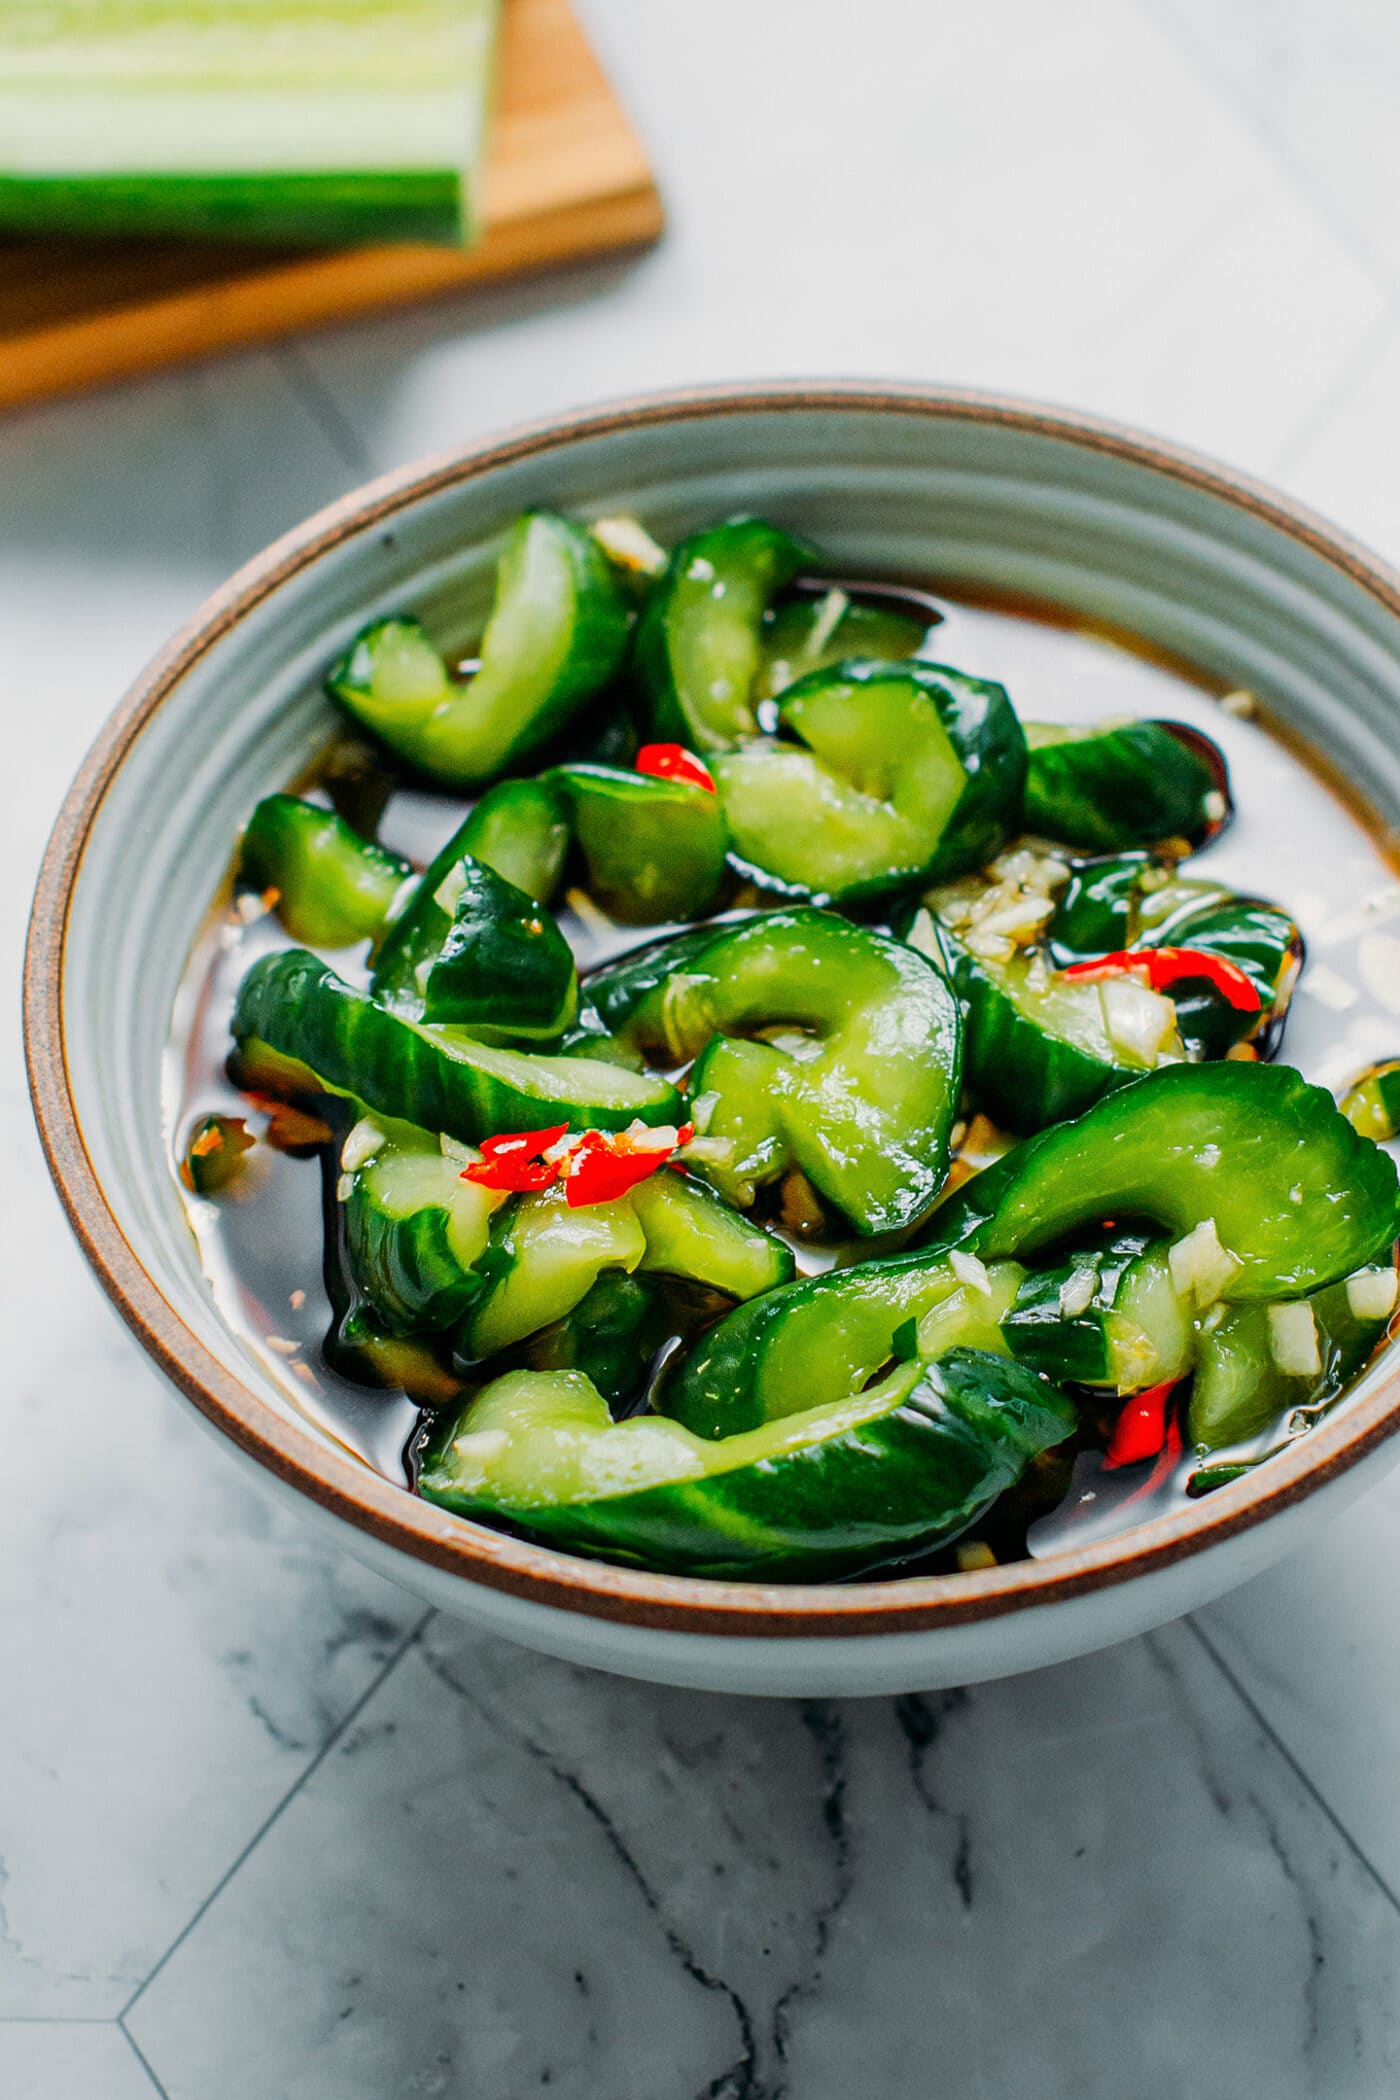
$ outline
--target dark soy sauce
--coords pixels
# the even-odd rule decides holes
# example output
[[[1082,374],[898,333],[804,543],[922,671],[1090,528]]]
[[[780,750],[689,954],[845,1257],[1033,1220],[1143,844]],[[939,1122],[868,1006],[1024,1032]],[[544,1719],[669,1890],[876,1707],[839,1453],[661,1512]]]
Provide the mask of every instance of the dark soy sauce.
[[[939,596],[945,619],[930,632],[923,654],[1006,685],[1023,719],[1086,722],[1132,713],[1183,722],[1222,746],[1234,784],[1235,821],[1185,868],[1281,902],[1301,925],[1309,956],[1289,1017],[1282,1054],[1314,1080],[1340,1092],[1372,1061],[1400,1054],[1400,876],[1382,827],[1292,738],[1276,734],[1252,698],[1223,695],[1127,638],[1077,627],[1053,610],[1012,602],[960,602]],[[334,1317],[326,1270],[325,1207],[337,1173],[339,1139],[297,1157],[259,1141],[234,1185],[215,1200],[182,1191],[214,1299],[248,1351],[276,1382],[289,1408],[387,1478],[411,1486],[411,1444],[422,1414],[405,1392],[359,1383],[328,1363],[324,1343]],[[998,1558],[1049,1557],[1183,1505],[1194,1459],[1104,1472],[1101,1461],[1116,1402],[1091,1407],[1071,1443],[1045,1456],[978,1529]],[[287,942],[276,922],[225,886],[192,953],[174,1016],[164,1080],[172,1172],[192,1121],[211,1111],[243,1116],[261,1140],[269,1122],[227,1079],[228,1026],[237,984],[258,955]],[[343,738],[301,784],[367,830],[378,814],[381,842],[425,864],[465,813],[468,803],[401,784]],[[656,930],[618,927],[577,895],[559,916],[584,971],[654,936]],[[882,1250],[793,1240],[800,1268],[808,1272]],[[363,949],[326,953],[347,980],[366,981]],[[1240,1455],[1256,1459],[1281,1441],[1281,1429]],[[909,1573],[953,1567],[955,1553],[942,1553]]]

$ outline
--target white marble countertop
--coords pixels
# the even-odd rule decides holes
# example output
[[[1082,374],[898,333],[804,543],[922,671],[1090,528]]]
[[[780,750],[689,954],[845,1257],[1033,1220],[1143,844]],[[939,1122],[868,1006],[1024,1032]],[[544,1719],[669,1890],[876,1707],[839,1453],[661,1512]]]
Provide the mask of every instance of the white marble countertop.
[[[945,2090],[977,2100],[1383,2100],[1400,2090],[1400,1481],[1375,1493],[1321,1546],[1192,1620],[1094,1659],[974,1691],[854,1705],[746,1703],[617,1683],[497,1646],[444,1622],[312,1541],[204,1437],[110,1317],[65,1231],[29,1125],[12,999],[0,1089],[10,1181],[0,1223],[10,1361],[0,1511],[0,2095],[25,2100],[408,2100],[415,2095],[584,2100],[896,2100]],[[654,254],[307,340],[0,421],[0,686],[5,696],[3,936],[13,983],[32,876],[57,799],[103,716],[147,655],[235,562],[370,471],[547,410],[662,382],[784,372],[911,376],[1017,389],[1140,422],[1274,478],[1400,558],[1400,24],[1392,0],[980,0],[976,6],[822,0],[586,1],[586,12],[656,151],[673,220]]]

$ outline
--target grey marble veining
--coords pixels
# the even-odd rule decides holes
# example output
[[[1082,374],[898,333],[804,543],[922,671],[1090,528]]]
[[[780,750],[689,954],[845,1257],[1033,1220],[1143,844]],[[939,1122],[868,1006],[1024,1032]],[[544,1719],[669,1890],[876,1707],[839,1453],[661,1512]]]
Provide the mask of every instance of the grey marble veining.
[[[175,1403],[99,1301],[52,1200],[26,1116],[13,1005],[0,1044],[0,1282],[10,1349],[0,1510],[0,2096],[12,2100],[367,2100],[558,2093],[584,2100],[902,2100],[947,2091],[979,2100],[1389,2100],[1400,2088],[1400,1678],[1393,1633],[1400,1564],[1400,1485],[1384,1486],[1311,1552],[1154,1640],[1006,1685],[871,1704],[741,1703],[618,1683],[500,1647],[441,1622],[301,1532]],[[14,977],[33,870],[66,780],[126,680],[235,562],[367,471],[550,409],[658,383],[779,371],[883,373],[1017,388],[1135,419],[1269,473],[1400,555],[1394,192],[1395,23],[1383,0],[1327,8],[1090,0],[933,10],[892,0],[856,34],[836,0],[713,1],[701,11],[583,0],[584,11],[658,158],[672,229],[654,254],[435,307],[0,421],[0,622],[7,764],[0,771],[0,948]]]
[[[572,1670],[434,1622],[130,2013],[131,2032],[177,2093],[202,2100],[225,2094],[234,2036],[245,2100],[352,2100],[396,2093],[713,2095],[713,2100],[817,2100],[936,2091],[1071,2100],[1111,2091],[1174,2100],[1188,2064],[1196,2100],[1250,2093],[1374,2100],[1400,2077],[1400,1917],[1185,1628],[1006,1685],[872,1702],[749,1702],[635,1686]]]

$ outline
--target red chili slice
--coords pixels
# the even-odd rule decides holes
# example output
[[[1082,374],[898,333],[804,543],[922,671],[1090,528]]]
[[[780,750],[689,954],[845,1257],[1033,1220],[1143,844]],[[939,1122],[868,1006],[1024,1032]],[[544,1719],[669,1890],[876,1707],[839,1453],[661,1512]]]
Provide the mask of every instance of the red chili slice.
[[[1071,965],[1063,973],[1064,977],[1089,981],[1123,975],[1142,975],[1153,990],[1163,990],[1180,981],[1194,979],[1208,981],[1234,1009],[1243,1012],[1259,1012],[1262,1003],[1257,988],[1241,968],[1224,957],[1189,947],[1151,947],[1138,950],[1120,950]]]
[[[642,774],[664,779],[677,780],[712,793],[716,792],[715,782],[709,770],[697,756],[678,743],[654,743],[641,746],[635,760],[635,770]]]
[[[1114,1428],[1104,1463],[1106,1469],[1136,1465],[1158,1455],[1167,1439],[1167,1405],[1178,1381],[1168,1380],[1126,1399]]]
[[[483,1157],[463,1170],[461,1178],[496,1191],[520,1193],[544,1189],[559,1177],[560,1163],[540,1156],[567,1134],[568,1124],[528,1132],[503,1134],[484,1140],[481,1147]]]
[[[675,1150],[694,1136],[694,1126],[686,1123],[677,1130],[674,1141],[665,1147],[650,1146],[626,1133],[586,1132],[573,1148],[563,1171],[567,1202],[570,1207],[586,1207],[618,1198],[670,1162]]]

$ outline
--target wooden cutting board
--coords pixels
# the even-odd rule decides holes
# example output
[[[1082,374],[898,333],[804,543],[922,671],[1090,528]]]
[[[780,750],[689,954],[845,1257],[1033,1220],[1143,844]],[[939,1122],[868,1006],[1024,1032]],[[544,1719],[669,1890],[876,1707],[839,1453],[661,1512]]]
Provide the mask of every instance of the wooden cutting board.
[[[0,407],[75,390],[114,378],[573,258],[648,242],[663,228],[662,207],[645,153],[566,0],[505,0],[484,201],[485,234],[469,252],[408,246],[312,253],[159,243],[0,241]]]

